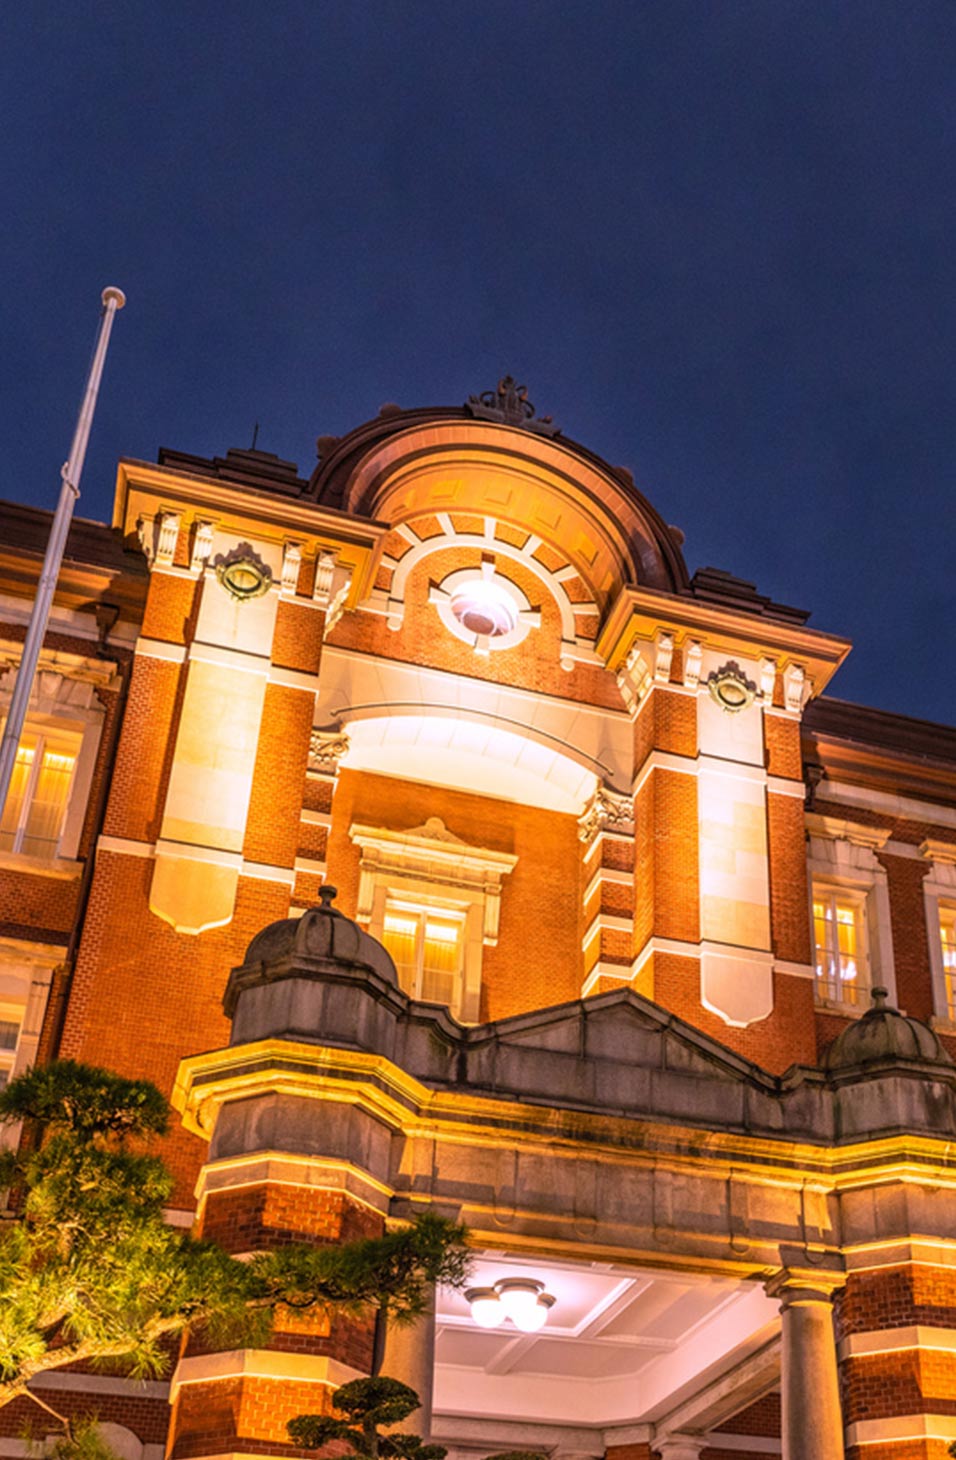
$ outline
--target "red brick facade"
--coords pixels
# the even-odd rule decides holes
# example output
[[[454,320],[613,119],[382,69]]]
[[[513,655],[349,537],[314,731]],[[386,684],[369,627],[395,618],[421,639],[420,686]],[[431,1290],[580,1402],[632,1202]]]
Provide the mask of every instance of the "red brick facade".
[[[838,868],[825,885],[850,887],[868,921],[866,984],[885,980],[908,1015],[938,1023],[956,1051],[946,1012],[938,914],[926,887],[956,887],[956,735],[792,690],[795,665],[818,697],[846,650],[740,586],[722,599],[708,578],[689,580],[671,531],[623,479],[576,447],[488,424],[489,468],[480,449],[446,464],[439,454],[446,418],[426,426],[410,413],[407,460],[396,427],[374,422],[339,447],[310,483],[270,476],[269,460],[245,467],[122,464],[115,530],[96,529],[113,565],[98,587],[101,603],[122,600],[119,622],[101,641],[69,631],[66,576],[46,648],[71,657],[62,674],[84,684],[100,663],[116,670],[88,715],[101,737],[89,764],[75,866],[68,871],[0,857],[0,936],[16,947],[72,947],[48,1005],[39,1053],[107,1064],[171,1090],[181,1058],[228,1042],[221,1000],[226,977],[261,927],[315,901],[323,880],[336,883],[339,909],[380,933],[381,896],[455,910],[479,906],[477,1023],[499,1021],[628,986],[771,1075],[822,1060],[833,1040],[867,1004],[819,1000],[811,891],[821,863]],[[323,1385],[249,1374],[181,1383],[175,1398],[173,1458],[232,1453],[291,1454],[283,1422],[327,1392]],[[202,1230],[236,1252],[293,1240],[336,1241],[380,1231],[382,1218],[338,1193],[254,1183],[207,1196]],[[917,1350],[845,1357],[840,1365],[845,1423],[922,1412],[956,1416],[956,1358]],[[914,1266],[852,1274],[837,1304],[840,1339],[908,1325],[956,1327],[951,1269]],[[501,880],[498,924],[487,913],[491,891],[430,871],[369,873],[354,828],[413,839],[435,823],[461,856],[515,858]],[[509,648],[451,631],[438,612],[442,583],[457,573],[500,580],[524,602]],[[759,955],[771,1012],[741,1021],[702,997],[703,960],[714,948]],[[310,1331],[279,1321],[273,1351],[327,1357],[358,1371],[370,1365],[369,1325],[336,1321]],[[177,897],[209,878],[234,879],[223,917],[196,934],[155,901],[161,859],[178,860]],[[250,547],[272,584],[252,605],[227,603],[214,565],[239,543]],[[205,1146],[178,1129],[164,1147],[177,1176],[176,1210],[190,1213]],[[161,1403],[113,1397],[98,1406],[104,1420],[119,1408],[144,1444],[162,1440]],[[728,664],[743,665],[748,705],[714,724],[711,693]],[[771,1395],[718,1427],[729,1435],[779,1435],[777,1400]],[[198,668],[232,685],[200,724],[188,723],[187,687]],[[174,547],[143,557],[136,524],[161,520],[178,503]],[[860,1460],[939,1456],[937,1443],[866,1444]],[[721,905],[727,935],[705,937],[707,899]],[[648,1444],[611,1445],[610,1460],[651,1460]],[[703,776],[722,777],[727,809],[705,800]],[[231,691],[246,718],[233,736],[227,711]],[[323,762],[315,734],[347,741]],[[194,812],[183,813],[182,768],[188,766]],[[206,531],[216,533],[207,562],[195,546]],[[719,1445],[704,1460],[740,1460]],[[1,635],[17,644],[23,628],[7,624]]]

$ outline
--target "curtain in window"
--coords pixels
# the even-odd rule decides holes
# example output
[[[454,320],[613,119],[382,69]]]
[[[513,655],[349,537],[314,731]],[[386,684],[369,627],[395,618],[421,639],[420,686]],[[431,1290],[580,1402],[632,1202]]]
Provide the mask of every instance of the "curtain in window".
[[[458,1001],[461,956],[460,923],[426,917],[424,929],[422,983],[422,999],[457,1007]]]
[[[814,899],[815,962],[819,989],[823,996],[843,1003],[856,1003],[858,998],[860,968],[859,963],[858,908],[851,904],[841,904],[832,895]]]
[[[415,915],[387,911],[384,921],[382,940],[383,944],[395,963],[401,988],[412,997],[416,997],[416,986],[418,970],[418,946],[419,918]]]
[[[947,910],[941,914],[940,931],[942,947],[942,958],[945,978],[948,1018],[953,1019],[956,1015],[956,912]]]
[[[25,854],[36,856],[51,856],[55,854],[63,822],[75,760],[75,756],[50,749],[44,749],[26,822],[21,848]]]
[[[0,850],[13,850],[19,825],[24,798],[31,775],[35,753],[35,740],[24,737],[18,748],[13,772],[0,828]]]

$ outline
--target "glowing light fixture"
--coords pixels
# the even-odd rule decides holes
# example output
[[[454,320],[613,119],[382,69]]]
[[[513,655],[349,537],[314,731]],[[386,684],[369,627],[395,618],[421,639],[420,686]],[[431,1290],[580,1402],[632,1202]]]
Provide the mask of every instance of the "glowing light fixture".
[[[472,1318],[479,1327],[487,1329],[493,1328],[504,1322],[505,1316],[499,1297],[493,1288],[478,1288],[467,1291],[465,1296],[470,1305]]]
[[[550,1309],[554,1303],[554,1298],[545,1292],[542,1282],[526,1278],[499,1279],[493,1287],[468,1290],[465,1296],[471,1307],[472,1316],[477,1325],[488,1329],[499,1326],[509,1319],[519,1331],[527,1333],[537,1332],[544,1326]]]
[[[509,592],[492,576],[476,576],[463,582],[453,593],[451,599],[451,612],[466,631],[479,637],[495,638],[513,632],[518,623],[519,606]]]

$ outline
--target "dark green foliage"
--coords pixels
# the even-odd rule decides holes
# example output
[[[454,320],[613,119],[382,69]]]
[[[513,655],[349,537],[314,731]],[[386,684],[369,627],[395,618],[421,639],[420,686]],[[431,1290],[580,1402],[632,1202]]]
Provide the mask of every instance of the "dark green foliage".
[[[319,1415],[301,1415],[289,1422],[287,1428],[292,1442],[303,1448],[317,1449],[332,1441],[344,1441],[352,1447],[347,1453],[369,1460],[443,1460],[447,1453],[443,1446],[425,1444],[418,1435],[401,1433],[381,1434],[380,1429],[398,1424],[420,1407],[419,1397],[410,1387],[383,1375],[352,1381],[333,1392],[332,1404],[342,1417]]]
[[[468,1262],[464,1229],[440,1217],[424,1213],[413,1225],[373,1238],[333,1247],[281,1247],[256,1259],[253,1278],[259,1286],[257,1296],[271,1305],[281,1302],[291,1308],[306,1308],[318,1303],[346,1311],[359,1311],[380,1306],[387,1308],[391,1322],[412,1322],[426,1311],[433,1283],[461,1286],[467,1274]]]
[[[237,1336],[263,1326],[264,1318],[248,1309],[250,1274],[223,1251],[166,1225],[162,1213],[173,1184],[162,1162],[143,1148],[150,1137],[167,1129],[168,1107],[153,1085],[65,1061],[18,1077],[0,1096],[0,1121],[31,1119],[39,1123],[45,1138],[21,1155],[6,1152],[1,1179],[16,1191],[19,1209],[0,1224],[0,1403],[21,1394],[34,1374],[75,1361],[125,1357],[134,1376],[146,1377],[164,1371],[168,1340],[201,1318]]]
[[[89,1417],[69,1420],[64,1417],[60,1433],[45,1434],[40,1441],[28,1436],[26,1442],[28,1455],[36,1460],[119,1460],[115,1453],[104,1440],[96,1419]]]
[[[7,1152],[0,1179],[17,1193],[16,1209],[0,1220],[0,1405],[24,1393],[33,1375],[71,1363],[123,1359],[136,1378],[164,1372],[171,1339],[188,1328],[203,1327],[207,1341],[218,1348],[261,1344],[267,1339],[273,1310],[280,1307],[386,1311],[397,1322],[423,1313],[432,1281],[462,1283],[467,1265],[462,1228],[430,1215],[384,1237],[337,1247],[289,1246],[244,1262],[165,1223],[162,1211],[173,1183],[162,1161],[148,1153],[149,1139],[167,1128],[169,1107],[151,1084],[65,1061],[18,1077],[0,1096],[0,1120],[33,1119],[42,1137],[19,1156]]]

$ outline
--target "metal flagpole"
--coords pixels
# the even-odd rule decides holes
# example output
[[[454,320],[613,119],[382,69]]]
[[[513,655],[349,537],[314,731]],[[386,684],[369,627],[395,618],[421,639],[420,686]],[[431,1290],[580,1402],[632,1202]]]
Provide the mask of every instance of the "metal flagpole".
[[[37,664],[44,639],[57,581],[75,504],[106,354],[115,313],[126,304],[125,296],[119,288],[111,286],[102,292],[103,312],[84,397],[77,420],[69,456],[61,471],[62,483],[33,608],[0,745],[0,821],[5,807]]]

